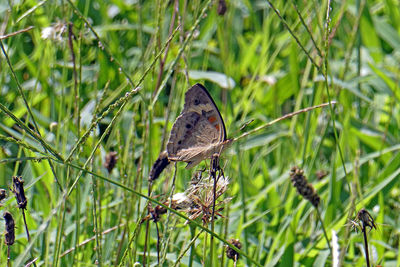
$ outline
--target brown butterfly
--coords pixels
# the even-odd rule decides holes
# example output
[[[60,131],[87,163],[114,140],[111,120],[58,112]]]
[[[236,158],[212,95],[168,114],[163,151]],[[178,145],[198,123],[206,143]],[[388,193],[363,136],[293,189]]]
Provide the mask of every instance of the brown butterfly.
[[[203,160],[208,158],[212,158],[215,154],[219,155],[233,140],[226,138],[226,130],[224,122],[218,109],[214,101],[204,86],[198,83],[191,87],[185,94],[185,102],[183,110],[176,120],[172,128],[170,136],[167,145],[167,151],[162,153],[155,163],[150,173],[150,179],[153,180],[157,178],[163,169],[167,166],[169,161],[182,161],[187,163],[186,168],[191,168],[195,166]]]

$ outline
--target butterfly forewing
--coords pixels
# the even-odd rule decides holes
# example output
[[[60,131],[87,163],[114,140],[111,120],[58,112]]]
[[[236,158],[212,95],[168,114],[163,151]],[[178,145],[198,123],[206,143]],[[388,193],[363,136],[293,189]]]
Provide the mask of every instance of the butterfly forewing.
[[[207,90],[203,85],[199,84],[195,84],[186,92],[185,97],[185,101],[184,108],[181,114],[188,112],[193,111],[206,117],[209,122],[216,128],[219,133],[221,142],[226,140],[226,131],[224,122],[216,105],[214,101]]]

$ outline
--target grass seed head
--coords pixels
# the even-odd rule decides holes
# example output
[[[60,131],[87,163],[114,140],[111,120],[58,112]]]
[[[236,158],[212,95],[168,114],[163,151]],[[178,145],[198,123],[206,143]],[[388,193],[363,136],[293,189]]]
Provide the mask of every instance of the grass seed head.
[[[26,209],[27,204],[27,200],[24,192],[24,188],[23,185],[24,181],[21,176],[13,176],[13,187],[12,191],[15,195],[16,197],[17,203],[20,209]]]
[[[316,192],[311,184],[309,184],[305,176],[304,175],[304,171],[296,166],[295,166],[291,168],[290,175],[292,182],[293,186],[298,190],[296,191],[306,199],[310,201],[313,206],[317,208],[320,202],[320,198]]]
[[[7,211],[5,211],[3,215],[3,217],[5,220],[5,244],[8,245],[13,245],[15,240],[15,223],[11,213]]]
[[[149,176],[149,180],[152,181],[156,180],[160,175],[163,170],[168,166],[170,162],[168,158],[168,155],[166,151],[162,151],[159,156],[153,165],[150,172]]]
[[[232,259],[232,260],[237,261],[239,258],[240,254],[233,249],[227,245],[226,246],[226,254],[227,258]],[[227,241],[239,249],[241,249],[241,244],[239,240],[240,239],[231,239]]]

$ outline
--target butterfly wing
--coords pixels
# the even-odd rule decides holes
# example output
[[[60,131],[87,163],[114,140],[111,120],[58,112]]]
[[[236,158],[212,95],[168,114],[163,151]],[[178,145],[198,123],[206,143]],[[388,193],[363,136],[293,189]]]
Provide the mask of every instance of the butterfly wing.
[[[185,95],[185,101],[184,108],[181,114],[189,112],[195,112],[199,114],[207,113],[206,116],[210,123],[214,125],[214,126],[219,132],[219,137],[220,135],[219,141],[223,141],[226,140],[226,130],[224,122],[218,109],[214,101],[209,93],[205,87],[201,84],[197,83],[188,90]]]
[[[188,90],[185,96],[185,103],[183,111],[174,123],[169,140],[167,144],[168,159],[176,161],[184,161],[189,163],[187,167],[192,167],[204,159],[212,155],[222,142],[226,140],[226,135],[225,126],[219,111],[211,97],[205,88],[201,84],[197,84]]]

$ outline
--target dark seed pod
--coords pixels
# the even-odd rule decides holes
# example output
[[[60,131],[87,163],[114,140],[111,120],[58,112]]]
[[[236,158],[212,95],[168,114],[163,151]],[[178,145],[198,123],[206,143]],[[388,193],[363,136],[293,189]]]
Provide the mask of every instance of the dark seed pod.
[[[104,166],[108,171],[108,173],[111,173],[115,166],[117,162],[118,157],[117,156],[117,152],[113,151],[110,151],[106,156],[104,164]]]
[[[4,211],[3,217],[5,220],[5,244],[8,245],[13,245],[15,240],[15,223],[11,213],[10,214],[7,210],[5,213]]]
[[[299,168],[295,166],[296,167],[292,167],[290,174],[293,186],[298,190],[296,191],[306,199],[309,200],[314,207],[318,207],[318,206],[320,202],[320,198],[316,192],[311,184],[309,184],[305,176],[304,175],[304,171]]]
[[[227,258],[231,259],[235,261],[237,261],[239,258],[240,254],[230,247],[228,246],[226,246],[226,254]],[[239,249],[241,249],[241,244],[239,240],[240,239],[231,239],[227,241]]]
[[[156,180],[160,175],[163,170],[168,166],[170,162],[168,158],[168,155],[166,151],[162,151],[159,156],[153,165],[150,172],[149,176],[149,180],[152,181]]]
[[[26,209],[27,204],[27,200],[24,191],[24,189],[23,185],[24,181],[21,176],[19,177],[17,176],[13,176],[13,187],[12,191],[15,195],[16,197],[17,203],[20,209]]]

